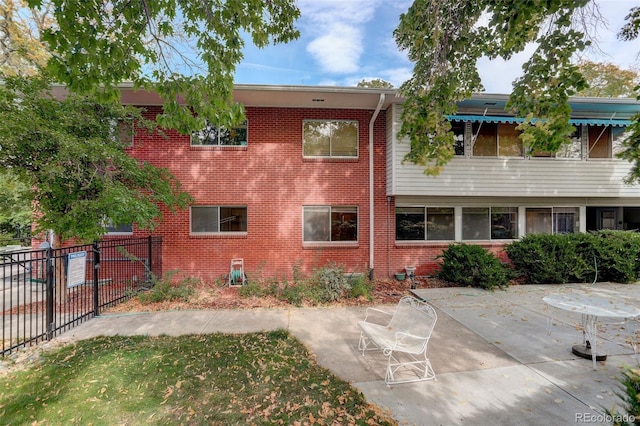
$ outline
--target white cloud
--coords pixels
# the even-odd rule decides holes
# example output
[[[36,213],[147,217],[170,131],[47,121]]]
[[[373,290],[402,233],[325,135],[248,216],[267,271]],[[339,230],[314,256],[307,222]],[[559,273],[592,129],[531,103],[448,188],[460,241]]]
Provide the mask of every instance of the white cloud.
[[[399,68],[385,69],[380,71],[381,75],[382,75],[384,80],[392,83],[395,88],[399,88],[404,82],[412,77],[413,71],[411,67],[401,67]]]
[[[307,50],[319,64],[323,72],[336,73],[351,73],[356,72],[359,68],[358,62],[364,49],[362,43],[362,32],[357,28],[341,24],[334,24],[328,30],[327,34],[319,37],[314,40],[307,45]]]
[[[522,65],[532,56],[538,46],[530,42],[523,51],[512,56],[510,60],[506,61],[500,58],[491,60],[485,57],[479,59],[477,65],[481,80],[485,90],[488,93],[507,94],[512,92],[512,84],[515,79],[521,76],[523,72]]]
[[[323,72],[342,74],[357,72],[360,67],[360,60],[364,50],[364,26],[374,18],[376,9],[381,2],[372,0],[301,0],[298,5],[301,11],[300,25],[312,40],[307,45],[306,50],[319,65]]]
[[[617,34],[625,23],[625,17],[633,6],[637,6],[637,2],[624,0],[610,1],[605,2],[600,0],[596,2],[604,20],[595,32],[596,39],[593,47],[587,50],[585,55],[588,59],[599,62],[610,62],[615,64],[622,68],[630,68],[637,67],[640,63],[638,56],[640,50],[636,41],[622,41],[617,38]]]
[[[301,20],[310,22],[313,25],[327,26],[333,23],[338,22],[349,23],[353,25],[366,23],[373,19],[376,9],[381,2],[374,0],[299,0],[298,5],[301,12]]]

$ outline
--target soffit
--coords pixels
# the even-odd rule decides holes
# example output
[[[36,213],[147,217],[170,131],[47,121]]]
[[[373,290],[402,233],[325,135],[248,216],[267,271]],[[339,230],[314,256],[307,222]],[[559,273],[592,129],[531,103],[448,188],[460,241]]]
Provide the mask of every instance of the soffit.
[[[376,109],[381,93],[386,94],[382,109],[386,109],[391,104],[399,101],[396,95],[396,91],[391,89],[380,89],[333,87],[296,86],[235,85],[233,92],[234,100],[246,106],[259,107],[317,108],[364,109]],[[137,91],[130,87],[121,86],[122,102],[126,104],[141,105],[162,105],[161,99],[154,93],[139,90]]]

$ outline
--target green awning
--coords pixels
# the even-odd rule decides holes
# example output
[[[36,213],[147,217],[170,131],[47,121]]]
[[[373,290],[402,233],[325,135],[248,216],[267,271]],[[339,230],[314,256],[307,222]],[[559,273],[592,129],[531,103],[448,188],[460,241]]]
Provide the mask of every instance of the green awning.
[[[446,117],[451,121],[464,122],[468,121],[475,122],[498,123],[520,123],[524,121],[524,119],[512,116],[479,115],[464,115],[451,115]],[[570,123],[574,125],[608,126],[607,125],[614,127],[626,127],[633,123],[631,120],[610,119],[584,118],[575,118],[570,120]],[[535,124],[535,119],[533,121]]]

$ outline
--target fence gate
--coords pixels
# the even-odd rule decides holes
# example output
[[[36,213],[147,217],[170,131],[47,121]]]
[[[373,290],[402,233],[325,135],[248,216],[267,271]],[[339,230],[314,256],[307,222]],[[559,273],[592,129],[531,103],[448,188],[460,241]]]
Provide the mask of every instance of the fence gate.
[[[54,249],[46,248],[35,250],[12,246],[0,247],[0,278],[3,284],[0,299],[2,303],[2,348],[0,355],[4,356],[20,348],[47,340],[97,315],[104,309],[127,300],[154,277],[162,276],[162,238],[158,236],[151,237],[101,241],[93,244]]]

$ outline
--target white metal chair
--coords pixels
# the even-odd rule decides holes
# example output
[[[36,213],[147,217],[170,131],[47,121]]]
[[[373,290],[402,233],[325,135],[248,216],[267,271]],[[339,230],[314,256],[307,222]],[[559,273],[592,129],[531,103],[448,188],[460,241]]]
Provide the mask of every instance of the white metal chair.
[[[435,374],[427,355],[428,343],[437,321],[437,315],[432,306],[411,296],[406,296],[401,299],[393,312],[387,312],[374,308],[367,308],[365,320],[357,322],[361,332],[358,348],[364,354],[366,350],[380,349],[387,358],[387,367],[385,377],[387,385],[428,380],[435,380]],[[374,322],[371,318],[375,315],[386,317],[386,321],[382,323]]]

